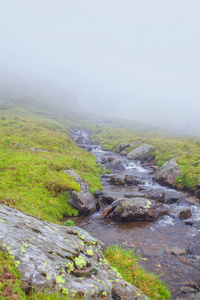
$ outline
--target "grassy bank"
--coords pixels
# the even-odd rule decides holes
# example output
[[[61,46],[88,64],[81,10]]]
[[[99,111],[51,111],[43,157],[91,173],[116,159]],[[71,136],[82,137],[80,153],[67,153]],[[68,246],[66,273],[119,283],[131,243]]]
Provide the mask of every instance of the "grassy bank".
[[[175,183],[175,186],[180,189],[186,189],[194,192],[196,184],[200,183],[200,139],[196,138],[192,138],[183,136],[179,136],[171,134],[152,132],[148,132],[136,131],[128,129],[120,128],[108,127],[104,128],[96,131],[97,132],[93,135],[93,139],[99,140],[106,150],[116,151],[117,148],[121,143],[128,142],[132,143],[137,141],[138,143],[134,146],[130,148],[125,149],[126,153],[130,151],[142,144],[145,143],[151,144],[154,148],[151,154],[155,156],[155,160],[159,166],[160,166],[170,159],[175,158],[182,172],[182,173]]]
[[[117,245],[112,245],[106,249],[105,255],[107,259],[110,263],[112,267],[116,268],[123,278],[124,279],[135,286],[143,293],[153,300],[166,300],[170,299],[170,293],[167,289],[166,285],[163,282],[159,280],[158,276],[144,270],[138,264],[139,257],[135,255],[134,250],[125,250]]]
[[[73,177],[63,171],[67,169],[72,169],[88,183],[92,192],[101,188],[99,175],[102,170],[100,166],[96,164],[95,158],[89,153],[77,147],[70,137],[68,127],[50,119],[25,114],[10,110],[4,110],[0,112],[0,176],[0,202],[51,222],[57,222],[65,215],[76,215],[79,213],[71,207],[67,202],[69,190],[79,190],[79,185],[75,182]]]

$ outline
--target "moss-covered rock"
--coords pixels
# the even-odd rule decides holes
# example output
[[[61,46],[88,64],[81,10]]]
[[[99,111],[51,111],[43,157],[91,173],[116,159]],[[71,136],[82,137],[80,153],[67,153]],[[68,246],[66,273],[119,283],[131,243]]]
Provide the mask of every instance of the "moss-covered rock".
[[[137,299],[149,299],[141,294],[139,290],[132,285],[123,280],[119,274],[111,268],[109,263],[105,259],[103,252],[105,246],[100,241],[95,239],[87,232],[77,227],[71,226],[66,227],[44,221],[26,214],[22,212],[0,204],[0,246],[7,250],[10,255],[15,261],[22,276],[23,281],[27,287],[35,286],[39,289],[49,288],[53,291],[58,290],[72,298],[79,295],[86,299],[124,299],[128,300]]]

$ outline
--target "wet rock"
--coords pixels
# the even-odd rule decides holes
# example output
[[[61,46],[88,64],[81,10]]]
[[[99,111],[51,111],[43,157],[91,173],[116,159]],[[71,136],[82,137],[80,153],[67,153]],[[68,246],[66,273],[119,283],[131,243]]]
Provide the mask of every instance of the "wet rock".
[[[124,151],[126,150],[124,150],[118,154],[121,154],[119,155],[125,156],[128,154]]]
[[[161,216],[167,213],[167,212],[163,205],[160,203],[154,202],[156,201],[140,197],[136,197],[134,198],[128,198],[130,199],[123,198],[119,198],[115,201],[112,204],[113,210],[109,216],[109,218],[125,221],[132,221],[141,220],[152,221],[157,219]]]
[[[73,176],[80,187],[80,191],[79,192],[75,191],[71,191],[69,192],[70,196],[68,203],[70,203],[73,208],[77,209],[80,213],[81,214],[87,215],[91,214],[95,211],[96,207],[96,203],[93,198],[91,194],[89,189],[89,185],[72,170],[66,170],[67,173]]]
[[[190,218],[192,214],[191,213],[190,209],[186,209],[188,210],[184,210],[179,213],[180,220],[181,219],[186,219]]]
[[[100,191],[94,191],[94,193],[93,193],[95,198],[97,199],[101,197],[100,196],[102,195],[102,192]]]
[[[124,166],[123,165],[123,161],[119,160],[113,160],[110,164],[111,169],[114,170],[118,170],[122,171],[126,170]]]
[[[144,193],[145,197],[147,197],[153,200],[158,201],[163,203],[165,198],[165,191],[162,189],[151,189],[147,190],[143,190],[143,195]]]
[[[115,199],[109,196],[103,195],[98,199],[98,203],[97,201],[96,206],[97,211],[100,211],[101,210],[106,206],[110,204],[115,201]]]
[[[165,163],[162,167],[157,170],[155,174],[155,178],[158,182],[163,183],[170,184],[168,185],[173,185],[175,181],[181,173],[180,169],[177,164],[175,160],[173,159]]]
[[[141,180],[140,180],[134,176],[130,175],[125,175],[125,178],[124,176],[123,182],[127,185],[137,185],[141,183]]]
[[[115,159],[111,156],[110,156],[107,158],[108,162],[111,162]]]
[[[109,182],[111,185],[115,185],[120,186],[121,185],[122,187],[125,183],[123,180],[115,175],[114,175],[110,178]]]
[[[179,192],[175,190],[169,189],[171,190],[167,189],[165,191],[165,196],[164,203],[168,203],[171,204],[176,202],[180,200],[184,200],[185,199],[185,195],[181,192]]]
[[[132,151],[128,153],[127,158],[130,159],[136,159],[141,160],[145,159],[153,148],[152,146],[147,144],[143,144]]]
[[[200,189],[198,189],[195,193],[195,197],[200,199]]]
[[[0,247],[7,250],[17,265],[23,281],[27,288],[36,287],[37,289],[48,288],[53,291],[60,291],[71,299],[80,295],[86,300],[93,299],[125,299],[129,300],[134,299],[149,299],[141,294],[139,290],[121,278],[120,274],[115,271],[106,260],[103,253],[104,245],[85,231],[77,227],[71,226],[61,226],[38,219],[6,206],[0,205]],[[117,297],[113,298],[114,293]]]
[[[108,214],[112,211],[113,208],[110,206],[111,207],[107,207],[103,212],[100,217],[100,219],[106,218]]]
[[[123,152],[122,151],[126,148],[130,146],[130,144],[128,143],[124,143],[120,144],[120,145],[117,149],[117,153]]]
[[[104,156],[101,160],[101,164],[106,164],[107,162],[107,160]]]
[[[199,205],[200,203],[200,199],[195,197],[188,197],[187,196],[186,201],[193,205]]]
[[[158,166],[157,165],[153,165],[151,164],[150,166],[153,170],[155,173],[158,169]]]
[[[185,222],[184,220],[185,225],[193,226],[194,222],[195,221],[190,220],[186,220]]]
[[[170,249],[170,253],[174,255],[185,255],[186,253],[186,249],[181,248],[177,246],[172,246]]]

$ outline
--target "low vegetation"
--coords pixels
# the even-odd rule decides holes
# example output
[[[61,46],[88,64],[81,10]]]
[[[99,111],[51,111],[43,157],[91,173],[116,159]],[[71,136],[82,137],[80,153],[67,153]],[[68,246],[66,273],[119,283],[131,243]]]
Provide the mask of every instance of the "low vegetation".
[[[135,255],[134,249],[132,250],[126,250],[122,248],[118,245],[110,245],[106,250],[105,254],[106,258],[110,263],[112,267],[116,268],[123,278],[125,280],[137,287],[139,290],[153,300],[166,300],[170,299],[170,293],[167,289],[166,285],[160,280],[157,275],[151,273],[146,271],[140,267],[138,263],[139,257]]]
[[[151,154],[159,166],[163,165],[167,161],[173,158],[175,158],[182,172],[182,173],[176,181],[175,186],[180,189],[184,189],[194,191],[196,187],[196,184],[200,184],[200,139],[191,137],[181,136],[159,132],[154,131],[150,132],[137,131],[123,128],[105,127],[105,128],[98,130],[93,135],[93,139],[99,140],[106,150],[116,151],[118,147],[121,143],[128,142],[132,143],[137,142],[133,147],[126,148],[125,151],[128,152],[132,150],[142,144],[145,143],[151,144],[154,148]]]
[[[101,188],[99,175],[102,170],[100,166],[96,164],[96,161],[93,155],[77,147],[70,137],[68,129],[66,126],[52,120],[34,116],[27,115],[15,111],[3,110],[0,114],[0,141],[1,145],[0,150],[0,202],[51,222],[57,222],[64,216],[76,215],[79,213],[67,203],[69,189],[79,191],[79,185],[75,182],[73,177],[63,171],[67,169],[72,169],[89,184],[92,192]]]

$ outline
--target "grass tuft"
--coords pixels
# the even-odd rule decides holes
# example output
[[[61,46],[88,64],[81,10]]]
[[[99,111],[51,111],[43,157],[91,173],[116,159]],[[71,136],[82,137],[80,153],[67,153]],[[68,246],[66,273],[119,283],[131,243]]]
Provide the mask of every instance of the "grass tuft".
[[[105,255],[106,259],[110,262],[111,266],[117,269],[120,274],[122,275],[123,279],[127,281],[135,286],[143,293],[153,300],[166,300],[170,299],[170,293],[167,289],[166,284],[160,280],[158,276],[146,271],[139,266],[138,261],[140,258],[135,253],[134,249],[130,250],[126,250],[118,245],[111,245],[105,250]]]

